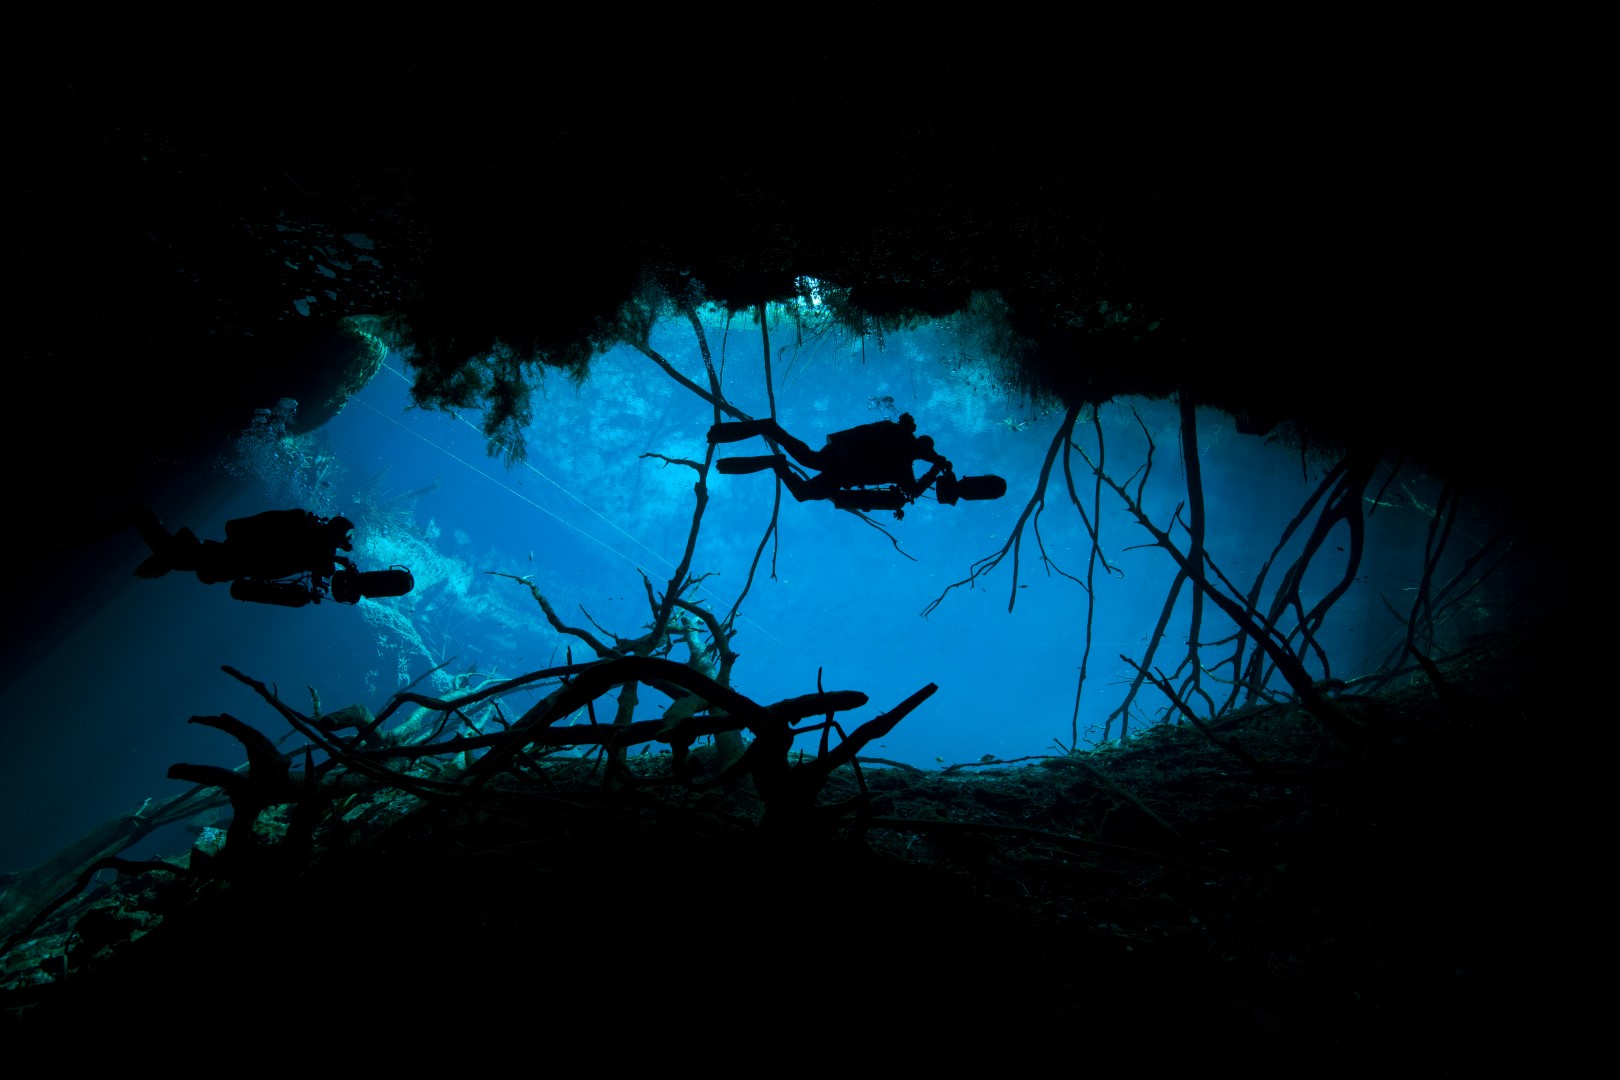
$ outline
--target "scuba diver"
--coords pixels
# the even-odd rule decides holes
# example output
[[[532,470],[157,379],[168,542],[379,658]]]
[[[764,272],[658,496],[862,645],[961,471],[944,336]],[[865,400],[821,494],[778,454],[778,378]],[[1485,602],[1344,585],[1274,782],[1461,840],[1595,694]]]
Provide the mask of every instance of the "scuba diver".
[[[154,553],[135,569],[136,577],[158,578],[173,570],[193,571],[204,584],[232,581],[230,596],[239,600],[293,607],[319,602],[328,595],[339,603],[354,604],[364,597],[402,596],[414,588],[414,578],[408,568],[397,566],[382,571],[360,572],[344,552],[352,551],[352,522],[342,516],[322,517],[303,509],[274,510],[225,522],[225,541],[201,540],[187,527],[171,534],[150,510],[134,510],[135,527]]]
[[[942,503],[954,505],[960,499],[981,500],[998,498],[1006,492],[1006,481],[995,475],[956,477],[951,462],[935,450],[932,437],[916,435],[916,420],[907,412],[895,420],[882,420],[829,434],[822,449],[814,450],[782,429],[773,418],[712,425],[707,436],[711,444],[740,441],[758,435],[778,444],[799,463],[818,472],[808,479],[795,472],[782,454],[718,459],[715,467],[721,474],[744,474],[773,469],[797,501],[828,500],[841,510],[892,510],[900,517],[906,504],[913,502],[937,481],[936,498]],[[914,472],[914,461],[925,461],[929,467],[920,479]]]

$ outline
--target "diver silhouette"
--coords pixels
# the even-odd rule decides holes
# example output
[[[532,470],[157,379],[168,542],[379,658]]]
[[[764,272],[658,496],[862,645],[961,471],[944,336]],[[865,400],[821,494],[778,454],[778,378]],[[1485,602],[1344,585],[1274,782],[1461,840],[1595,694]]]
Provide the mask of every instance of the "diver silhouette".
[[[328,595],[339,603],[355,604],[363,597],[403,596],[415,586],[409,569],[397,566],[385,571],[360,572],[348,556],[338,553],[351,551],[353,523],[343,516],[322,517],[303,509],[273,510],[225,522],[225,541],[201,540],[188,527],[171,534],[151,511],[142,507],[132,512],[136,529],[154,553],[135,569],[136,576],[155,579],[175,570],[193,571],[203,584],[232,581],[230,594],[234,599],[292,607],[319,602]]]
[[[735,442],[760,435],[782,447],[798,463],[818,473],[808,479],[797,474],[782,454],[718,459],[716,469],[723,474],[743,474],[773,470],[797,501],[828,500],[842,510],[891,510],[903,517],[903,508],[937,483],[936,497],[941,503],[954,504],[960,499],[978,500],[999,498],[1007,490],[1004,479],[991,475],[956,478],[951,462],[935,450],[931,436],[917,436],[915,419],[907,412],[895,420],[883,420],[828,434],[826,444],[818,451],[786,432],[773,418],[723,423],[710,427],[708,437],[710,444]],[[920,478],[915,475],[914,462],[925,461],[929,468]]]

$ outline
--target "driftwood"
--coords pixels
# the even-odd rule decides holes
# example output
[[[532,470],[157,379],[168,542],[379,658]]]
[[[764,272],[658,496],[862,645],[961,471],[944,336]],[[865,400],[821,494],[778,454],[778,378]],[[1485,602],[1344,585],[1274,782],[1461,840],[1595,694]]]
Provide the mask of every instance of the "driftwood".
[[[193,717],[190,721],[224,731],[243,745],[249,760],[237,769],[186,763],[171,766],[168,776],[198,784],[186,793],[106,822],[46,862],[6,880],[0,916],[0,952],[35,931],[49,915],[81,892],[101,869],[138,873],[158,869],[207,877],[236,877],[269,869],[294,869],[311,853],[320,828],[333,824],[339,799],[390,789],[430,799],[475,801],[481,788],[498,781],[523,784],[530,750],[581,744],[622,751],[639,742],[661,742],[672,749],[675,780],[695,789],[750,779],[764,809],[760,824],[778,830],[866,807],[864,797],[823,808],[817,798],[835,770],[848,764],[859,772],[858,752],[884,735],[938,689],[930,683],[888,712],[843,733],[833,715],[866,705],[867,695],[854,691],[820,691],[763,706],[682,663],[654,657],[620,657],[540,672],[499,685],[505,693],[541,679],[567,677],[558,690],[504,730],[476,736],[455,736],[402,746],[361,745],[363,732],[345,744],[281,701],[268,686],[226,666],[224,671],[253,688],[302,734],[319,737],[327,758],[317,763],[312,749],[303,751],[304,769],[295,771],[266,735],[231,715]],[[553,726],[603,694],[640,680],[683,689],[724,710],[686,715],[673,722],[651,720],[625,725]],[[229,802],[233,812],[222,853],[210,857],[196,850],[180,862],[133,862],[117,856],[153,830]],[[754,735],[743,755],[717,776],[703,781],[688,767],[693,743],[706,736],[742,729]],[[266,844],[255,831],[262,812],[288,805],[286,832],[277,844]],[[442,700],[401,693],[382,715],[388,716],[406,699],[448,712],[466,707],[466,699]],[[793,750],[797,736],[821,732],[820,752],[808,756]],[[423,761],[438,758],[437,776],[424,776]],[[474,763],[459,770],[449,763],[474,755]],[[835,728],[844,736],[834,745],[828,735]]]

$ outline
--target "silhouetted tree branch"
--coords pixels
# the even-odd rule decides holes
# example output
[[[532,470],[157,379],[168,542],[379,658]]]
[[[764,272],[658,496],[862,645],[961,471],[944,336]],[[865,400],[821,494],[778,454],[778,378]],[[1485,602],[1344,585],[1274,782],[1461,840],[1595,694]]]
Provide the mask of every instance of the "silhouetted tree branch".
[[[782,481],[773,471],[773,503],[769,522],[752,558],[744,584],[725,619],[728,624],[735,619],[745,598],[749,592],[766,544],[778,537],[778,519],[781,503]],[[777,417],[768,329],[765,306],[762,302],[756,310],[761,332],[763,370],[768,402],[770,419],[775,421]],[[777,547],[773,545],[773,551],[770,575],[772,580],[776,580]],[[777,448],[772,444],[773,453]]]
[[[1252,619],[1258,619],[1259,600],[1272,565],[1295,534],[1304,524],[1317,503],[1325,497],[1343,472],[1344,464],[1341,460],[1323,479],[1284,528],[1271,552],[1261,565],[1245,599],[1246,610]],[[1232,656],[1222,664],[1230,664],[1232,668],[1231,690],[1224,708],[1235,706],[1239,694],[1246,694],[1246,700],[1251,702],[1265,694],[1263,651],[1257,644],[1251,657],[1246,650],[1251,636],[1248,623],[1238,623]],[[1281,608],[1275,603],[1262,625],[1270,632],[1280,615]]]
[[[1181,571],[1237,625],[1247,628],[1259,643],[1305,709],[1339,739],[1357,749],[1365,746],[1365,734],[1360,725],[1340,709],[1312,679],[1298,658],[1287,647],[1257,625],[1245,606],[1215,586],[1206,575],[1203,561],[1193,562],[1176,545],[1169,535],[1151,521],[1140,501],[1141,483],[1134,496],[1125,486],[1098,469],[1098,475],[1121,498],[1140,525],[1150,533],[1156,545],[1168,553]]]
[[[1146,668],[1152,665],[1158,649],[1164,640],[1179,597],[1188,575],[1178,570],[1167,590],[1154,628],[1148,637],[1141,667],[1135,665],[1137,673],[1119,704],[1105,717],[1101,739],[1106,742],[1112,737],[1114,720],[1118,719],[1120,725],[1118,739],[1123,740],[1129,736],[1130,710],[1136,699],[1146,676]],[[1136,474],[1138,500],[1152,472],[1156,443],[1139,413],[1133,407],[1132,414],[1145,440],[1144,462]],[[1096,475],[1102,475],[1099,467]]]
[[[1017,596],[1019,569],[1019,557],[1025,524],[1035,519],[1034,531],[1044,565],[1079,583],[1077,579],[1063,571],[1047,556],[1039,536],[1038,519],[1040,510],[1044,507],[1046,487],[1059,450],[1067,444],[1078,415],[1078,406],[1071,406],[1050,443],[1034,490],[1006,542],[998,553],[980,559],[971,565],[969,576],[948,586],[920,612],[925,618],[938,608],[950,591],[965,585],[971,587],[979,577],[986,575],[1002,562],[1010,552],[1013,558],[1013,569],[1009,595],[1008,612],[1013,610]]]
[[[1091,502],[1092,510],[1089,517],[1076,492],[1071,462],[1075,443],[1072,434],[1063,449],[1063,465],[1066,488],[1091,542],[1088,556],[1086,579],[1083,585],[1087,595],[1082,654],[1078,669],[1075,695],[1071,718],[1071,739],[1067,751],[1073,755],[1079,748],[1079,717],[1083,691],[1087,677],[1096,608],[1095,571],[1100,561],[1106,573],[1114,571],[1102,553],[1100,531],[1101,479],[1094,475]],[[1090,419],[1097,442],[1099,470],[1104,464],[1104,439],[1098,412],[1094,407],[1090,412]]]
[[[1121,659],[1147,676],[1185,718],[1214,745],[1233,754],[1259,774],[1269,771],[1233,737],[1222,739],[1214,733],[1176,691],[1162,674],[1148,671],[1123,653]]]
[[[1304,543],[1301,553],[1285,574],[1272,605],[1266,624],[1274,633],[1282,611],[1291,609],[1296,612],[1296,625],[1283,639],[1290,646],[1295,634],[1301,638],[1301,647],[1314,651],[1326,679],[1331,677],[1329,658],[1314,637],[1329,609],[1352,585],[1364,555],[1365,543],[1364,497],[1377,463],[1377,455],[1365,450],[1352,450],[1334,469],[1332,475],[1337,478]],[[1336,526],[1344,523],[1348,534],[1348,545],[1344,568],[1339,578],[1308,611],[1304,610],[1300,589],[1312,560],[1323,548]],[[1256,684],[1264,687],[1269,678],[1261,673]],[[1294,680],[1285,677],[1292,687]]]

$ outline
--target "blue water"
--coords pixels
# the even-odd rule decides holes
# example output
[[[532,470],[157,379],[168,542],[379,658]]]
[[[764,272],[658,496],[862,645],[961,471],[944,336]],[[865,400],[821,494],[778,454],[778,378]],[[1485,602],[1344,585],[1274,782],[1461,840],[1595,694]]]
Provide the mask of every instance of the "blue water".
[[[323,431],[236,464],[227,502],[152,508],[170,525],[221,538],[224,520],[290,504],[346,514],[358,523],[355,557],[363,569],[409,565],[418,587],[404,599],[287,609],[242,603],[182,572],[121,589],[10,694],[7,707],[50,720],[23,727],[0,768],[0,814],[13,825],[0,845],[0,870],[28,867],[104,820],[184,789],[164,774],[177,761],[235,766],[242,754],[224,733],[187,723],[189,716],[229,713],[280,739],[288,727],[258,695],[221,671],[226,664],[275,687],[287,704],[308,714],[314,691],[326,712],[359,702],[378,712],[393,692],[444,665],[416,688],[428,693],[513,675],[592,656],[584,643],[553,631],[516,575],[534,581],[568,623],[636,638],[650,622],[647,589],[665,590],[692,526],[694,470],[642,454],[701,461],[714,411],[638,351],[622,347],[598,359],[583,386],[549,375],[522,465],[490,455],[475,418],[410,407],[407,364],[398,354]],[[1058,464],[1035,530],[1026,523],[1020,551],[970,585],[948,588],[1008,543],[1063,416],[1008,389],[951,323],[883,338],[824,337],[795,347],[789,325],[771,327],[776,405],[782,425],[816,447],[828,432],[910,411],[962,474],[999,473],[1010,485],[1002,500],[946,506],[922,499],[899,520],[879,512],[871,520],[786,496],[736,625],[734,687],[762,704],[824,688],[864,691],[871,703],[839,719],[852,728],[933,682],[940,690],[866,754],[924,767],[1046,754],[1096,741],[1134,674],[1120,655],[1141,659],[1176,568],[1108,489],[1097,521],[1112,574],[1097,573],[1088,677],[1075,717],[1077,675],[1085,642],[1086,590],[1088,544]],[[1244,590],[1324,471],[1282,446],[1236,432],[1229,417],[1201,413],[1199,434],[1212,558]],[[1354,590],[1336,605],[1322,633],[1338,678],[1365,675],[1405,628],[1384,603],[1404,614],[1420,575],[1428,518],[1412,502],[1434,503],[1439,484],[1405,474],[1370,520],[1368,554]],[[771,515],[773,477],[714,475],[691,569],[704,576],[698,597],[722,615],[735,603]],[[1142,501],[1161,527],[1186,496],[1175,402],[1135,400],[1101,408],[1109,474],[1135,489],[1150,437],[1157,446]],[[727,399],[751,416],[769,414],[757,327],[740,320],[708,327]],[[661,325],[653,346],[693,382],[708,385],[689,325]],[[1171,671],[1186,653],[1186,589],[1155,666]],[[1131,717],[1134,731],[1164,718],[1166,699],[1147,688]],[[1331,544],[1303,591],[1312,600],[1343,567]],[[106,557],[136,565],[146,552],[134,534],[108,541]],[[158,835],[132,853],[183,851],[184,835]],[[1093,479],[1074,455],[1075,488],[1090,515]],[[1226,637],[1229,626],[1206,604],[1204,641]],[[1297,539],[1269,571],[1267,600],[1299,545]],[[667,699],[643,690],[638,718],[659,715]],[[1075,427],[1075,443],[1096,453],[1090,419]],[[721,454],[765,453],[763,441],[719,447]],[[507,703],[514,716],[538,698],[526,690]],[[1225,646],[1205,650],[1209,666],[1228,653]]]

